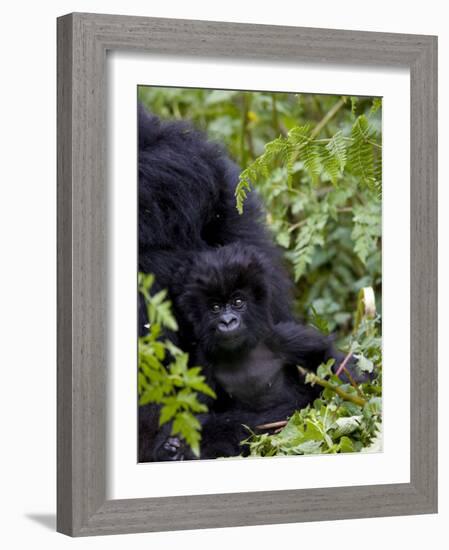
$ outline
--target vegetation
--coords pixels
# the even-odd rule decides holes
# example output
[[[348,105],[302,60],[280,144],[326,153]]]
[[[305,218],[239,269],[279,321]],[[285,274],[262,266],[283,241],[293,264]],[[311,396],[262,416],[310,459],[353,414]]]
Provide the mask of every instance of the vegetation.
[[[150,275],[139,274],[139,290],[143,295],[146,303],[149,322],[149,333],[145,336],[139,338],[138,357],[138,381],[139,405],[154,403],[161,406],[159,421],[160,426],[172,420],[172,434],[180,435],[191,448],[195,455],[199,455],[201,437],[200,424],[194,414],[208,412],[207,406],[198,401],[198,393],[202,393],[215,398],[215,393],[205,382],[205,377],[201,375],[201,367],[188,367],[188,354],[183,352],[168,339],[163,339],[163,328],[174,331],[178,329],[176,321],[172,314],[170,301],[166,299],[165,289],[151,296],[150,290],[154,282],[154,277]]]
[[[355,356],[362,371],[371,372],[376,368],[376,376],[371,383],[355,384],[353,380],[344,383],[331,369],[334,359],[318,367],[317,373],[308,373],[302,368],[298,367],[302,374],[306,374],[306,383],[317,384],[323,388],[320,398],[315,400],[313,405],[296,412],[287,422],[281,421],[259,427],[264,433],[257,434],[248,429],[252,434],[243,444],[249,446],[251,456],[273,456],[311,454],[325,454],[360,451],[367,448],[379,449],[381,444],[379,431],[382,411],[381,340],[379,333],[379,318],[375,316],[370,304],[364,305],[364,291],[359,294],[359,311],[363,310],[363,314],[350,339],[347,358]]]
[[[307,382],[326,386],[320,399],[311,407],[297,412],[286,426],[269,427],[263,435],[251,434],[247,441],[252,455],[292,454],[354,451],[371,444],[380,420],[381,390],[381,196],[382,182],[381,99],[377,98],[239,91],[139,87],[139,98],[148,109],[162,117],[188,119],[214,139],[223,144],[242,170],[236,190],[236,207],[244,216],[246,195],[257,190],[267,209],[267,222],[277,243],[282,247],[295,284],[295,308],[298,315],[324,332],[335,333],[340,348],[357,356],[359,367],[366,370],[374,368],[377,375],[373,383],[357,386],[343,383],[330,372],[330,365],[321,366],[316,377],[308,375]],[[174,405],[180,386],[174,392],[162,394],[147,386],[144,402],[171,398],[165,410],[189,418],[189,427],[194,426],[193,415],[197,406]],[[174,355],[170,349],[170,354],[187,368],[187,360],[179,349]],[[195,445],[199,445],[199,432],[189,436]],[[146,343],[153,345],[159,336],[154,336]],[[350,400],[347,396],[356,396],[361,399]]]

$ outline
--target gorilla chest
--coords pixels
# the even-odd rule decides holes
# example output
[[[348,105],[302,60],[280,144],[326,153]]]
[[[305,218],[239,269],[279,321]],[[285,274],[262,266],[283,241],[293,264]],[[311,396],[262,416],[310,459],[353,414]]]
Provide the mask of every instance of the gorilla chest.
[[[265,345],[260,345],[238,361],[221,362],[214,367],[215,376],[220,385],[230,397],[246,406],[261,409],[271,406],[282,397],[285,380],[282,362]]]

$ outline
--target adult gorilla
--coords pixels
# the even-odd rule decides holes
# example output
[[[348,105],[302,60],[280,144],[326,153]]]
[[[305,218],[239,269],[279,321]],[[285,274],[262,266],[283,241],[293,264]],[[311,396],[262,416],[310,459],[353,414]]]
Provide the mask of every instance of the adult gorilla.
[[[265,257],[265,279],[269,298],[269,315],[274,323],[291,320],[290,282],[282,266],[281,255],[273,243],[263,221],[264,213],[255,193],[251,193],[245,202],[245,213],[240,216],[236,209],[234,192],[239,178],[239,169],[228,157],[220,145],[208,141],[204,135],[185,122],[165,122],[150,114],[140,105],[138,116],[139,168],[139,270],[145,273],[154,273],[156,280],[154,291],[164,288],[168,290],[180,330],[170,335],[171,339],[192,357],[196,357],[201,346],[194,330],[178,300],[184,290],[184,284],[199,254],[232,244],[243,250],[250,245]],[[155,460],[155,447],[158,441],[164,443],[166,434],[158,428],[158,408],[152,405],[139,407],[139,461]],[[147,322],[145,304],[140,296],[139,319],[139,334],[145,334]],[[179,453],[168,453],[172,458]]]
[[[254,246],[270,260],[268,277],[272,317],[275,322],[291,319],[290,307],[291,301],[290,292],[291,284],[283,268],[280,253],[273,243],[263,222],[263,211],[255,193],[251,193],[245,202],[245,210],[242,216],[236,211],[234,191],[239,179],[239,168],[229,158],[219,144],[207,141],[204,135],[185,122],[165,122],[146,112],[143,107],[139,106],[139,267],[140,272],[155,274],[158,288],[167,288],[172,298],[176,296],[194,257],[195,253],[234,243]],[[140,306],[140,334],[145,333],[145,308]],[[189,335],[185,338],[184,349],[188,351]]]

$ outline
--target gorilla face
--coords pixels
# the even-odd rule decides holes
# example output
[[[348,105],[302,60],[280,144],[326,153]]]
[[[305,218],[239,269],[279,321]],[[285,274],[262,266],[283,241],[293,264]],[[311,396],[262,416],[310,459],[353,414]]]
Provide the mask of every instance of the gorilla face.
[[[217,347],[230,350],[238,348],[248,340],[248,322],[250,318],[246,300],[244,299],[242,291],[236,289],[233,296],[226,297],[225,301],[213,300],[208,317],[209,333],[213,335],[214,345]]]
[[[242,315],[246,308],[246,304],[244,300],[238,295],[224,305],[220,305],[219,303],[214,303],[212,307],[212,312],[218,316],[217,327],[218,332],[223,334],[223,336],[228,335],[232,335],[239,331],[243,324]]]
[[[269,302],[264,265],[264,258],[251,247],[241,250],[237,245],[228,245],[217,249],[199,254],[186,282],[178,306],[191,325],[198,343],[207,354],[235,351],[254,346],[263,336],[270,325]]]

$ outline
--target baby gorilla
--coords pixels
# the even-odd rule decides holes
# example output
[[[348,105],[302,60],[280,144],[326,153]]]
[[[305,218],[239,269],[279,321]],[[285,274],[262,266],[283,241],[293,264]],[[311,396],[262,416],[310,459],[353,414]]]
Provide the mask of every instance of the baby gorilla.
[[[270,312],[272,308],[269,284],[267,280],[267,258],[258,250],[249,246],[242,248],[235,244],[199,254],[185,283],[183,293],[177,300],[176,307],[190,325],[196,338],[196,353],[191,363],[202,365],[209,384],[216,392],[218,398],[207,403],[210,413],[198,416],[202,426],[201,458],[205,459],[245,454],[245,448],[239,443],[249,435],[245,425],[255,430],[258,425],[286,419],[296,410],[304,407],[318,396],[319,390],[303,382],[297,368],[298,364],[312,371],[332,357],[336,359],[335,369],[343,357],[332,345],[332,339],[311,328],[292,322],[273,323]],[[175,437],[168,437],[166,431],[164,436],[159,436],[155,451],[155,460],[176,460],[193,458],[187,446]]]

